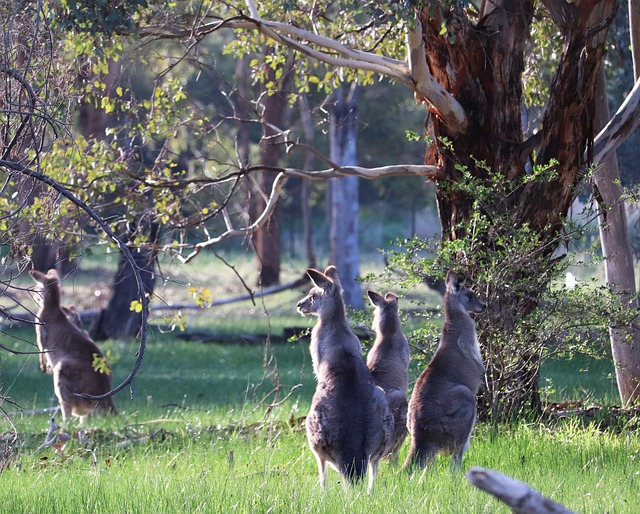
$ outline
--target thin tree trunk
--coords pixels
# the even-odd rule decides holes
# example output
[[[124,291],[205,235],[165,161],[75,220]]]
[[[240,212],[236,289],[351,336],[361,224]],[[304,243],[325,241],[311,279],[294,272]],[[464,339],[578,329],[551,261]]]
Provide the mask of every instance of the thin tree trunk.
[[[330,260],[339,270],[346,305],[357,310],[365,309],[361,288],[356,280],[359,275],[359,244],[358,235],[359,198],[359,179],[355,177],[342,177],[329,180],[330,198]],[[346,99],[342,101],[340,89],[331,118],[330,133],[331,159],[334,163],[344,166],[356,165],[356,89],[354,84]]]
[[[310,202],[310,197],[313,183],[309,180],[302,179],[301,186],[301,210],[303,225],[305,254],[306,254],[308,267],[312,268],[316,268],[316,258],[313,246],[312,214]],[[298,102],[302,127],[307,145],[313,146],[314,135],[313,134],[313,126],[307,99],[305,95],[300,95]],[[307,151],[302,169],[308,170],[312,170],[313,160],[313,154]]]
[[[629,22],[629,30],[630,34],[634,76],[634,83],[640,75],[640,0],[628,0]]]
[[[268,169],[277,167],[282,153],[282,127],[286,110],[288,106],[286,89],[291,77],[291,60],[284,65],[285,69],[282,75],[282,82],[278,91],[268,95],[264,94],[262,103],[264,111],[262,115],[263,135],[260,145],[260,153],[261,163],[267,170],[261,172],[258,181],[259,192],[251,196],[250,217],[252,222],[256,220],[264,210],[266,203],[265,199],[270,193],[277,173]],[[278,284],[280,280],[281,246],[279,220],[279,209],[277,204],[270,219],[252,235],[252,242],[256,256],[258,268],[258,284],[262,287],[267,287]],[[276,82],[276,71],[270,68],[268,72],[271,81]]]
[[[599,205],[599,229],[602,251],[604,260],[606,281],[610,288],[620,294],[621,301],[631,309],[638,309],[636,293],[634,262],[628,232],[626,212],[616,154],[612,152],[601,164],[594,176],[596,198]],[[618,389],[622,403],[626,405],[637,403],[640,398],[640,330],[630,327],[610,327],[610,339]],[[604,127],[610,118],[606,89],[604,70],[601,65],[596,88],[595,123],[596,132]]]
[[[249,167],[250,147],[249,120],[248,97],[249,92],[248,81],[248,62],[245,57],[241,57],[238,61],[236,67],[236,81],[238,90],[238,94],[235,100],[236,115],[239,121],[237,140],[237,148],[240,161],[243,167]]]

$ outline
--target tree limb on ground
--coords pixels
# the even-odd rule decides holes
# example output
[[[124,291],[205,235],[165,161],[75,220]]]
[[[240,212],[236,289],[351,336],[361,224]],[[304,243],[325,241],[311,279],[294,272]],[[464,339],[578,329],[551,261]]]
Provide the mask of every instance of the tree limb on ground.
[[[467,479],[475,486],[491,494],[509,506],[515,514],[574,514],[569,509],[545,497],[526,484],[495,471],[473,466],[467,474]]]

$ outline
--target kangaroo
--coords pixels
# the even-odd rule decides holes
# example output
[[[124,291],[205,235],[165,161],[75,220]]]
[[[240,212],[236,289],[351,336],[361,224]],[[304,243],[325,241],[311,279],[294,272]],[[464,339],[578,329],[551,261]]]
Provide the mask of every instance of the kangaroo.
[[[408,369],[410,358],[410,351],[408,342],[402,331],[399,314],[398,296],[389,291],[384,297],[378,293],[370,290],[367,295],[375,308],[373,326],[376,333],[376,338],[373,346],[367,355],[367,365],[374,381],[384,391],[390,411],[394,419],[394,427],[392,441],[388,455],[392,463],[397,463],[398,452],[407,435],[407,411]]]
[[[389,411],[383,391],[375,385],[362,356],[361,344],[351,329],[348,322],[338,274],[335,266],[328,266],[324,272],[309,268],[306,272],[314,285],[307,296],[298,302],[297,309],[301,315],[317,315],[318,321],[311,333],[310,350],[317,386],[306,422],[306,428],[309,444],[317,459],[321,486],[326,490],[327,480],[327,464],[331,465],[350,483],[360,482],[369,470],[368,491],[372,490],[380,459],[388,453],[393,427],[393,418]]]
[[[411,443],[404,467],[411,468],[417,465],[424,467],[441,452],[450,453],[452,469],[461,469],[463,455],[470,445],[471,434],[476,420],[476,396],[484,375],[484,367],[478,344],[475,323],[469,313],[481,313],[487,308],[465,284],[465,275],[449,271],[446,278],[446,292],[444,298],[445,320],[439,345],[432,359],[417,380],[409,403],[408,428],[411,435]]]
[[[117,413],[112,396],[99,402],[75,396],[79,393],[99,395],[106,393],[112,389],[111,375],[94,370],[93,362],[95,357],[104,358],[104,354],[81,327],[79,319],[73,310],[60,306],[59,276],[54,268],[46,274],[33,269],[29,272],[36,284],[41,295],[37,317],[36,331],[37,341],[40,352],[40,367],[43,372],[53,373],[54,390],[60,405],[63,421],[72,415],[80,417],[83,422],[85,416],[97,409]]]

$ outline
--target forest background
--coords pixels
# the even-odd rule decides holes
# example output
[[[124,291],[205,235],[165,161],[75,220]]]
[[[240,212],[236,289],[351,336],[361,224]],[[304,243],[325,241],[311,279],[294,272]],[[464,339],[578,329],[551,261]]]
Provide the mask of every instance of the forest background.
[[[490,394],[481,402],[485,414],[498,419],[540,409],[538,373],[541,360],[557,353],[607,353],[607,330],[626,308],[599,288],[607,278],[571,268],[585,285],[566,319],[595,297],[606,298],[595,315],[570,328],[564,319],[542,326],[567,305],[565,297],[554,296],[570,264],[599,263],[597,216],[606,209],[599,204],[572,228],[563,222],[563,236],[501,233],[494,241],[491,228],[508,226],[492,209],[500,206],[486,186],[487,175],[497,192],[510,180],[480,160],[458,163],[460,190],[448,191],[429,161],[435,155],[455,154],[458,142],[441,135],[456,126],[440,113],[416,103],[406,84],[390,81],[369,70],[333,66],[302,58],[306,53],[245,27],[257,19],[253,2],[160,3],[133,1],[112,5],[69,2],[5,2],[2,7],[5,29],[3,53],[2,168],[7,176],[0,196],[5,320],[11,325],[21,310],[32,311],[22,276],[26,269],[57,267],[70,285],[81,264],[101,255],[118,256],[110,289],[93,316],[91,332],[95,339],[130,338],[146,327],[147,305],[173,302],[153,289],[174,279],[157,263],[197,263],[202,254],[212,252],[233,271],[250,256],[255,272],[234,275],[246,294],[298,285],[305,265],[323,265],[347,256],[352,260],[339,265],[346,277],[360,276],[360,262],[382,261],[381,247],[392,265],[383,278],[367,277],[369,282],[399,287],[434,280],[450,265],[463,268],[487,294],[498,318],[505,303],[497,283],[510,284],[527,265],[518,260],[503,277],[504,253],[495,252],[495,262],[477,249],[505,247],[507,239],[517,241],[524,255],[541,246],[570,249],[559,267],[556,253],[540,253],[550,273],[540,282],[521,276],[536,292],[512,315],[525,323],[503,329],[537,348],[528,354],[521,346],[498,347],[502,337],[491,332],[491,320],[479,328],[487,357],[515,354],[519,365],[513,376],[505,377],[513,362],[489,362]],[[478,23],[491,13],[473,2],[372,3],[350,9],[335,1],[319,14],[304,2],[260,2],[260,15],[266,20],[310,21],[315,31],[375,53],[380,47],[402,60],[416,9],[421,9],[426,32],[430,21],[437,20],[436,34],[456,49],[459,22]],[[531,46],[512,49],[525,55],[518,124],[534,134],[525,143],[540,144],[535,136],[563,49],[564,29],[551,1],[531,14]],[[603,46],[608,101],[613,112],[629,94],[634,83],[628,12],[619,1],[618,8]],[[638,182],[635,132],[617,151],[623,185],[633,188]],[[447,215],[447,194],[468,208],[480,206],[484,219],[471,216],[473,227]],[[195,280],[184,288],[200,307],[217,301],[221,291]],[[174,306],[162,323],[178,332],[187,325],[186,310]],[[576,215],[592,203],[591,180],[585,180],[572,210]],[[533,181],[554,181],[551,160],[529,173]],[[636,248],[637,232],[633,202],[626,201],[632,248]],[[432,345],[437,328],[414,338],[420,350]],[[299,268],[283,283],[279,267],[289,261]],[[376,180],[337,180],[331,177],[367,174]],[[359,285],[349,304],[362,309]],[[592,115],[594,97],[582,98]],[[481,256],[476,262],[467,258],[469,248]],[[567,120],[578,125],[590,114]],[[633,326],[635,310],[623,322]],[[534,4],[518,2],[524,13]],[[575,75],[586,72],[579,60]],[[426,243],[413,236],[436,237]],[[348,227],[352,239],[338,233]],[[545,327],[533,336],[531,326]],[[445,253],[433,251],[442,243]]]

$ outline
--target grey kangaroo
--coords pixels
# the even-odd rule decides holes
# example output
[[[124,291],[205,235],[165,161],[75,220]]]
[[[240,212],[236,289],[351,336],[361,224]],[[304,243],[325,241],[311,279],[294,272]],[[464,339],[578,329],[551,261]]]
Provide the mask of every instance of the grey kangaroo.
[[[468,449],[476,417],[476,396],[484,375],[484,367],[477,339],[475,324],[469,313],[481,313],[487,308],[465,284],[465,275],[449,271],[446,278],[446,292],[444,298],[445,320],[439,345],[433,357],[416,382],[409,405],[408,428],[411,435],[411,444],[404,468],[424,467],[440,452],[450,453],[452,469],[461,469],[464,452]]]
[[[326,489],[327,481],[327,464],[331,465],[350,483],[361,481],[369,470],[368,490],[372,490],[380,459],[388,453],[393,427],[393,418],[389,411],[383,391],[375,385],[362,356],[360,342],[352,331],[348,322],[340,283],[336,267],[328,266],[324,273],[314,269],[308,269],[307,274],[314,284],[308,295],[297,303],[297,310],[303,315],[315,315],[319,319],[312,331],[310,349],[317,386],[306,422],[307,437],[311,448],[317,459],[321,485]]]
[[[51,269],[47,274],[34,270],[29,271],[31,276],[38,286],[40,296],[36,324],[37,341],[40,352],[40,367],[43,372],[53,373],[54,390],[59,402],[64,421],[72,415],[77,416],[83,420],[85,416],[97,409],[117,413],[112,396],[99,402],[78,397],[75,393],[85,393],[93,395],[100,395],[112,390],[112,383],[110,374],[100,372],[94,368],[94,358],[104,359],[104,354],[81,327],[79,320],[72,310],[61,306],[60,299],[59,278],[55,269]]]
[[[407,411],[408,369],[410,358],[410,351],[407,339],[403,334],[399,315],[399,297],[390,291],[384,297],[375,291],[368,291],[368,297],[375,308],[373,326],[376,333],[376,338],[373,346],[367,355],[367,364],[376,385],[384,390],[390,411],[394,418],[394,428],[392,442],[389,451],[389,456],[392,463],[397,463],[398,452],[407,435]]]

